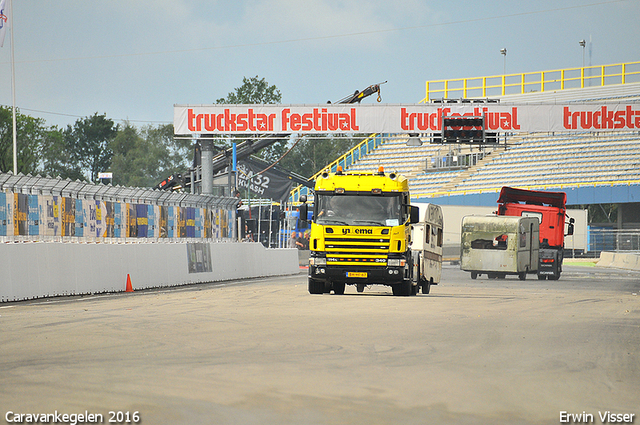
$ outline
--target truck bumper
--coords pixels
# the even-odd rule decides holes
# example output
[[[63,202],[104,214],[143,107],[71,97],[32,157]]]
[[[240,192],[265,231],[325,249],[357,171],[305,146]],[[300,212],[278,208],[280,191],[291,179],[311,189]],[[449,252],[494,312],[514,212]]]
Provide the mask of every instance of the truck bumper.
[[[319,266],[309,265],[309,278],[325,281],[338,282],[343,282],[347,284],[366,284],[364,285],[376,284],[393,285],[405,282],[405,267],[383,267],[367,268],[347,266]]]

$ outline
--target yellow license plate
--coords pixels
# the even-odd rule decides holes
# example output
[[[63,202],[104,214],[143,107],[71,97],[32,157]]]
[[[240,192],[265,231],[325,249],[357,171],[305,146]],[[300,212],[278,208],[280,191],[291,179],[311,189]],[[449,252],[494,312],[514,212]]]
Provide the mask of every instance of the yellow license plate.
[[[346,277],[351,278],[367,278],[367,272],[347,272],[346,275]]]

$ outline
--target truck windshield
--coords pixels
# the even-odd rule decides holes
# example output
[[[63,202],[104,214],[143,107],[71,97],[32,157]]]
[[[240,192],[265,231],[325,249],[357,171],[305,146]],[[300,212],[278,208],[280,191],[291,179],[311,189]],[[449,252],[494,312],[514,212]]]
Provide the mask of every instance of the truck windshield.
[[[401,199],[400,194],[391,196],[355,195],[326,195],[316,194],[317,215],[315,219],[317,224],[326,225],[351,225],[374,226],[397,226],[402,224],[402,216]]]

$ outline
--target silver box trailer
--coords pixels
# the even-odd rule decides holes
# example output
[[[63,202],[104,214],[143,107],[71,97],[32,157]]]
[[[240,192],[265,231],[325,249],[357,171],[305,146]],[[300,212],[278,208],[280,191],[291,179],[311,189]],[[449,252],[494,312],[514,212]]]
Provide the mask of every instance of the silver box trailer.
[[[517,275],[521,280],[525,280],[528,273],[537,273],[539,256],[539,223],[537,218],[533,217],[501,216],[490,215],[488,216],[467,216],[463,218],[461,237],[461,269],[471,272],[471,278],[475,279],[478,275],[485,274],[490,278],[503,278],[507,275]]]

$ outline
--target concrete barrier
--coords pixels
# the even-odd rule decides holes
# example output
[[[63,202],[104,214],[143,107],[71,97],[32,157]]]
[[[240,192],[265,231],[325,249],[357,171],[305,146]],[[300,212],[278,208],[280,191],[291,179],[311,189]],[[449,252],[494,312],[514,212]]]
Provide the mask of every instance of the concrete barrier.
[[[602,251],[600,255],[599,261],[596,264],[596,266],[601,267],[611,267],[611,266],[613,262],[615,253],[611,252],[606,252]]]
[[[596,265],[599,267],[608,267],[640,271],[640,254],[635,253],[607,252],[601,252],[600,259]]]
[[[125,291],[126,279],[129,274],[134,289],[141,289],[259,277],[296,274],[300,272],[297,249],[266,249],[259,243],[212,243],[204,242],[195,244],[183,243],[100,244],[44,243],[18,243],[0,244],[0,302],[14,301],[53,296],[73,295]]]

